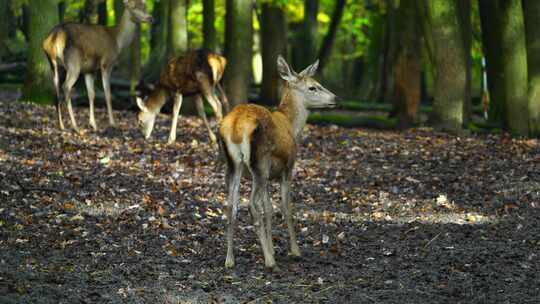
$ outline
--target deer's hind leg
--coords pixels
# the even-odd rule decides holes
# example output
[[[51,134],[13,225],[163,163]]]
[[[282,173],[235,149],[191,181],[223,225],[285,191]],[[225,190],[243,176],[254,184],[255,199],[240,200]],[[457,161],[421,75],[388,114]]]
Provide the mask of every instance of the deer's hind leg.
[[[217,144],[217,139],[210,126],[205,112],[204,109],[204,105],[203,100],[201,95],[197,95],[195,98],[196,106],[198,114],[201,118],[208,132],[211,141],[214,146],[218,145]]]
[[[114,118],[112,106],[112,95],[111,90],[110,77],[112,70],[112,66],[109,66],[105,64],[102,64],[101,71],[103,87],[105,96],[108,115],[109,121],[110,126],[114,127],[116,124]]]
[[[242,165],[233,163],[229,155],[226,155],[227,161],[226,183],[228,191],[227,206],[226,205],[227,229],[227,255],[225,265],[228,269],[234,267],[235,262],[233,241],[234,235],[234,231],[236,227],[237,215],[240,196],[240,184],[243,170]]]
[[[94,76],[94,75],[90,73],[86,74],[85,75],[85,82],[88,95],[89,103],[89,121],[90,125],[93,129],[95,132],[97,129],[97,125],[95,119],[95,108],[94,104],[95,98]]]
[[[74,114],[72,107],[71,97],[71,93],[72,89],[76,82],[80,74],[81,67],[80,66],[80,57],[77,51],[66,52],[66,78],[63,85],[64,95],[72,127],[78,133],[80,133]]]
[[[56,59],[50,59],[49,57],[49,61],[53,72],[53,79],[55,90],[56,96],[56,100],[55,105],[57,113],[57,117],[60,130],[64,130],[65,128],[63,123],[62,114],[62,103],[60,85],[60,76],[58,67],[58,63]]]
[[[196,72],[196,76],[201,88],[202,93],[207,100],[211,106],[216,116],[218,122],[222,120],[223,116],[222,106],[214,91],[214,87],[209,79],[207,75],[201,72]]]

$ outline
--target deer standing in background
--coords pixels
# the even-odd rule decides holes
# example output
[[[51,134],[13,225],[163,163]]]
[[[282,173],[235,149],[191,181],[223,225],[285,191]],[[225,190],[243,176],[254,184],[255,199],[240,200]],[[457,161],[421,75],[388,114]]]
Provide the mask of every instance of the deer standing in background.
[[[206,98],[213,110],[219,122],[222,118],[222,104],[215,94],[215,87],[218,88],[222,97],[226,112],[229,110],[228,101],[220,83],[226,64],[226,59],[218,54],[204,50],[195,50],[187,53],[186,55],[171,59],[162,73],[159,82],[149,96],[145,102],[138,96],[137,103],[141,111],[138,113],[138,120],[145,139],[149,138],[153,129],[157,115],[170,96],[174,94],[175,100],[173,108],[173,112],[172,123],[168,141],[169,145],[176,141],[176,134],[177,122],[180,110],[182,104],[183,96],[195,95],[195,100],[198,113],[208,131],[210,139],[215,146],[217,143],[216,137],[209,124],[204,109],[202,94]]]
[[[94,101],[95,97],[94,84],[95,72],[100,70],[102,78],[110,125],[115,126],[112,108],[110,81],[110,76],[113,68],[116,63],[120,53],[126,46],[130,44],[135,34],[136,23],[146,22],[152,23],[152,16],[146,11],[145,0],[124,0],[125,10],[119,24],[113,27],[72,23],[60,24],[53,28],[43,43],[43,48],[46,53],[52,67],[57,98],[56,105],[59,126],[63,131],[64,127],[62,116],[59,65],[65,69],[66,75],[63,87],[64,101],[67,107],[73,129],[79,132],[72,108],[71,99],[71,91],[80,74],[84,74],[89,101],[90,111],[90,124],[93,129],[97,130],[94,112]]]
[[[227,164],[226,181],[228,192],[228,203],[226,213],[228,219],[226,267],[234,267],[233,238],[239,201],[241,176],[244,168],[248,169],[252,178],[252,188],[249,206],[254,223],[255,231],[261,244],[265,260],[265,266],[272,269],[275,265],[271,228],[273,210],[268,189],[270,179],[279,179],[281,192],[281,208],[283,216],[286,220],[290,239],[290,248],[292,256],[301,256],[297,242],[291,213],[290,188],[293,167],[302,130],[307,120],[309,109],[331,107],[335,106],[335,95],[323,87],[312,78],[318,67],[318,61],[298,74],[293,71],[281,56],[277,60],[279,74],[285,81],[282,98],[277,111],[271,112],[262,106],[247,104],[237,106],[222,120],[220,127],[220,142],[223,148]]]

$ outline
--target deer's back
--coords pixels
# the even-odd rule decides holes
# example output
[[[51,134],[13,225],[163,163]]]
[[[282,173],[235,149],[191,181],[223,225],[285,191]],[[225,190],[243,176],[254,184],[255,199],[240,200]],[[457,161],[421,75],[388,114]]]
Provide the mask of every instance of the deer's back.
[[[66,23],[54,27],[44,43],[44,48],[50,56],[63,58],[66,53],[75,50],[80,54],[84,71],[90,68],[98,69],[101,63],[112,64],[116,59],[118,55],[118,46],[112,34],[112,28],[108,28],[100,25],[90,25],[74,23]],[[55,50],[55,52],[51,52],[48,50]]]

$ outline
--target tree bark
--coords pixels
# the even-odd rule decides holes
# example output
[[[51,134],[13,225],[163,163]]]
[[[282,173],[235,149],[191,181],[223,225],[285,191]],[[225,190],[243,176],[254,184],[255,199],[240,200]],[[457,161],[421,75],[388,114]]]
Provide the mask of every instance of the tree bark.
[[[416,122],[420,103],[421,91],[421,64],[420,60],[421,54],[421,34],[420,25],[417,21],[419,17],[416,11],[416,4],[412,1],[401,1],[400,6],[396,13],[396,31],[397,39],[395,63],[393,67],[394,89],[393,97],[395,112],[398,118],[398,127],[403,128],[409,128]]]
[[[155,4],[153,15],[156,17],[153,25],[152,26],[152,38],[151,43],[152,47],[148,62],[143,73],[144,81],[150,83],[157,81],[161,72],[161,70],[168,60],[167,54],[169,37],[169,32],[170,0],[161,0]]]
[[[170,0],[170,9],[168,45],[168,56],[176,56],[180,55],[184,53],[188,50],[188,40],[187,17],[187,0]]]
[[[483,50],[486,60],[486,68],[489,97],[489,121],[493,123],[504,121],[504,112],[505,94],[503,66],[502,51],[501,45],[502,35],[501,29],[499,25],[501,19],[500,14],[499,1],[495,0],[479,0],[479,7],[481,26]]]
[[[466,82],[464,95],[463,124],[468,127],[472,112],[471,88],[472,82],[472,73],[471,75],[472,63],[471,51],[472,43],[472,31],[473,33],[471,17],[472,8],[470,0],[458,0],[457,2],[460,21],[460,31],[463,42],[463,54],[465,62],[465,70]]]
[[[10,6],[10,2],[6,0],[0,2],[0,62],[2,62],[3,57],[6,53],[7,48],[7,44],[9,37],[9,28],[10,26],[9,22]]]
[[[108,19],[107,4],[107,0],[100,0],[97,5],[98,25],[99,24],[107,26],[108,24]]]
[[[80,13],[80,20],[82,23],[89,24],[97,24],[98,22],[98,14],[97,5],[98,0],[85,0],[83,9]]]
[[[427,4],[428,22],[431,29],[431,39],[433,43],[433,58],[435,70],[435,84],[433,110],[431,121],[435,126],[444,130],[454,132],[461,130],[463,123],[463,113],[464,95],[466,84],[466,65],[463,54],[463,43],[460,32],[460,21],[457,10],[457,5],[456,0],[451,1],[445,0],[429,0]]]
[[[528,71],[528,101],[529,123],[529,135],[537,137],[540,136],[540,31],[539,33],[540,25],[540,2],[535,0],[523,0],[523,8],[525,24]]]
[[[28,66],[25,83],[23,89],[24,100],[42,103],[52,103],[55,97],[53,91],[51,72],[49,63],[42,49],[42,43],[48,34],[51,28],[58,24],[58,12],[57,1],[51,0],[34,1],[28,8],[29,20],[28,34],[29,38],[28,57]]]
[[[505,100],[505,120],[508,128],[513,134],[528,136],[528,102],[527,91],[528,87],[527,70],[527,60],[523,14],[521,0],[500,0],[501,16],[502,43],[501,47],[504,76]]]
[[[280,78],[277,71],[277,59],[280,54],[286,58],[287,43],[286,36],[287,31],[286,19],[284,10],[280,7],[267,3],[262,3],[261,30],[261,36],[263,68],[263,76],[261,88],[261,103],[270,106],[278,104],[280,99],[279,90]]]
[[[300,38],[300,49],[302,49],[302,53],[300,57],[299,68],[306,67],[312,63],[316,60],[317,52],[317,32],[318,24],[317,17],[319,10],[319,0],[304,0],[304,14],[303,27],[302,34]]]
[[[338,27],[341,21],[343,15],[344,7],[346,3],[346,0],[337,0],[334,9],[330,25],[328,31],[325,36],[319,50],[318,57],[320,61],[319,66],[317,73],[322,74],[324,68],[330,58],[332,49],[336,35]]]
[[[247,102],[249,89],[252,63],[253,46],[252,11],[253,9],[251,0],[226,0],[226,26],[225,51],[228,62],[224,77],[224,81],[227,95],[232,106]]]
[[[203,47],[208,50],[212,51],[216,51],[218,44],[216,31],[215,24],[215,0],[203,0]]]

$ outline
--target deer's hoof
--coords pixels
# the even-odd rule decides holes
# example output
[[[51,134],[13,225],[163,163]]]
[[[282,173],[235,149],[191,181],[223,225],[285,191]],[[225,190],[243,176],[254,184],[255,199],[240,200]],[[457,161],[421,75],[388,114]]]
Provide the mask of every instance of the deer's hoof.
[[[225,263],[225,267],[230,269],[233,268],[234,268],[235,264],[234,259],[230,259],[228,257]]]

